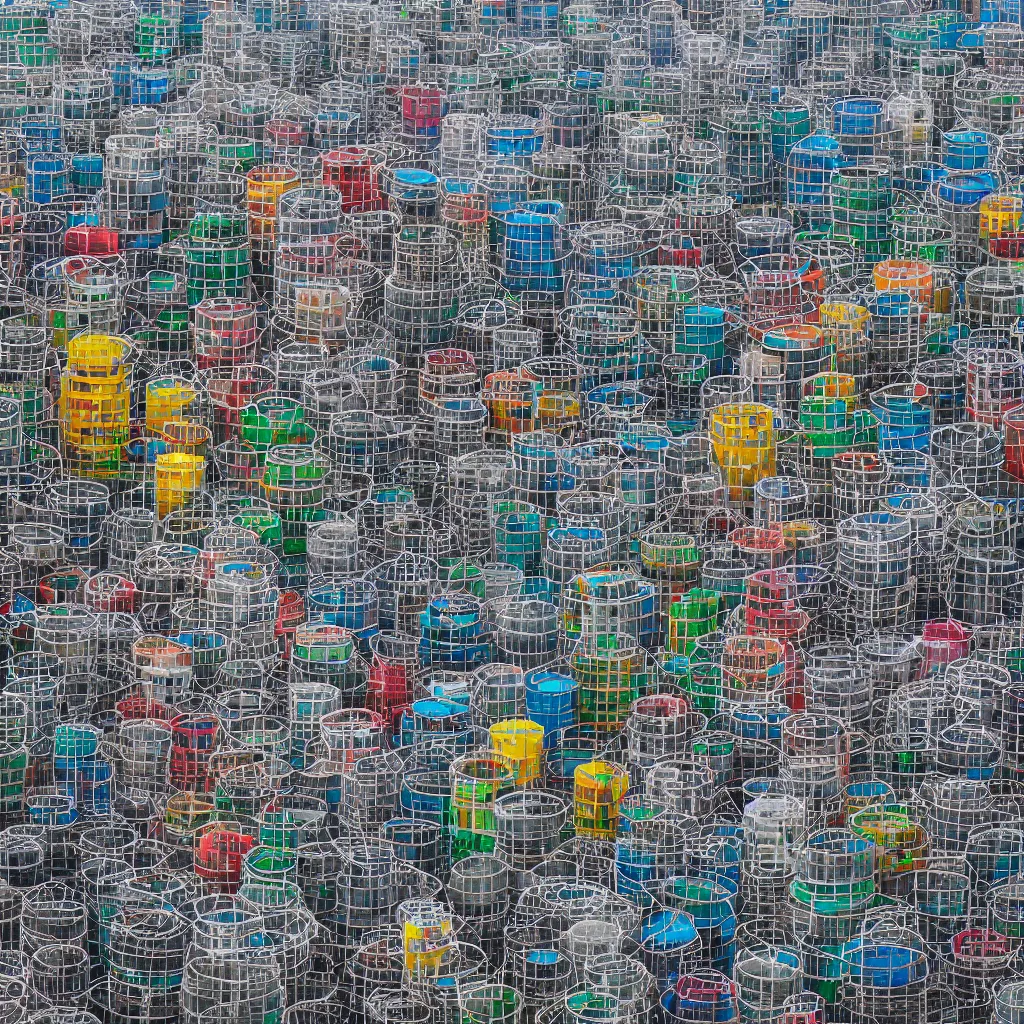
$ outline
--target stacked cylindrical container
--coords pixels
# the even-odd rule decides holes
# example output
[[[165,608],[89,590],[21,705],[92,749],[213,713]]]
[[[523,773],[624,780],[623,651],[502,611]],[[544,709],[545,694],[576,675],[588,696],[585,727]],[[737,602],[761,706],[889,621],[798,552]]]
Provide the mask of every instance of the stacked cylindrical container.
[[[623,1024],[1021,1024],[1024,845],[1020,800],[1024,755],[1024,140],[1020,4],[724,3],[328,3],[69,0],[0,10],[0,1014],[12,1024]]]

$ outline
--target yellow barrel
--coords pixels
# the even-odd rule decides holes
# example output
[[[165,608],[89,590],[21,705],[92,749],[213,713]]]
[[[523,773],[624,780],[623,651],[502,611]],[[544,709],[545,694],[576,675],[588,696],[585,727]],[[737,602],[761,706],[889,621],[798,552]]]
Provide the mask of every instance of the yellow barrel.
[[[156,509],[158,518],[162,519],[171,513],[188,505],[196,493],[201,490],[206,463],[203,457],[174,452],[157,455],[155,473],[156,487]]]
[[[979,241],[982,248],[988,250],[991,241],[1009,235],[1015,235],[1019,233],[1024,212],[1024,200],[1021,196],[1010,194],[993,194],[982,200],[979,206]]]
[[[710,423],[710,435],[714,457],[722,470],[730,501],[748,504],[752,502],[754,485],[762,478],[776,475],[776,445],[773,410],[768,406],[752,403],[736,403],[721,405],[712,412]]]
[[[882,879],[889,882],[897,875],[921,870],[926,866],[929,847],[929,837],[923,826],[914,820],[910,810],[907,806],[896,803],[875,803],[855,812],[850,821],[850,829],[856,835],[870,839],[875,845],[877,853],[877,868]]]
[[[823,303],[820,308],[819,324],[825,345],[834,347],[836,369],[842,373],[862,378],[868,371],[868,350],[867,327],[871,315],[866,307],[854,303],[834,301]]]
[[[541,725],[526,719],[511,719],[495,723],[489,730],[492,746],[499,759],[509,768],[515,786],[526,786],[541,779],[543,768],[543,752],[544,730]]]
[[[397,915],[402,927],[404,957],[406,970],[415,977],[432,976],[437,974],[445,958],[455,943],[454,926],[451,913],[444,904],[432,899],[412,899],[400,904]]]
[[[61,378],[61,392],[58,404],[58,416],[63,452],[68,468],[77,475],[91,477],[113,477],[120,471],[122,449],[130,439],[130,392],[127,361],[132,347],[124,339],[108,335],[80,335],[68,341],[68,360]]]
[[[542,391],[537,402],[537,413],[540,429],[556,433],[571,430],[579,423],[581,415],[581,405],[579,399],[569,391]]]
[[[165,378],[148,381],[146,388],[146,426],[149,431],[156,432],[162,431],[169,420],[185,420],[198,395],[197,390],[185,382]]]
[[[247,201],[250,218],[250,231],[252,235],[274,237],[275,231],[278,201],[284,193],[299,186],[300,180],[298,172],[289,167],[280,165],[265,165],[251,169],[247,175]]]
[[[130,394],[123,382],[93,383],[86,387],[66,386],[74,383],[65,376],[58,406],[58,412],[63,440],[72,444],[93,447],[120,447],[129,441]]]
[[[629,776],[622,766],[610,762],[595,760],[577,766],[574,771],[574,824],[577,835],[597,839],[616,839],[619,814],[619,805],[629,786]]]
[[[67,368],[69,373],[78,377],[123,377],[127,369],[127,360],[131,350],[131,345],[127,340],[114,335],[96,334],[82,334],[68,341],[68,355]]]

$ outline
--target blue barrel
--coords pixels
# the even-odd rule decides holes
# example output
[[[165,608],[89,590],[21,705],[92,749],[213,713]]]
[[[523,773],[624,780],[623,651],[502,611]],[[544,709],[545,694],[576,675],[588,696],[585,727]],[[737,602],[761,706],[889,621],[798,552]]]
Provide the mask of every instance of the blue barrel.
[[[846,788],[847,798],[863,806],[867,806],[874,803],[881,803],[890,802],[893,798],[893,791],[890,785],[882,780],[873,779],[861,781],[854,781],[848,784]]]
[[[935,195],[946,202],[958,207],[974,207],[999,187],[999,179],[991,173],[981,172],[970,174],[958,175],[940,179],[935,188]]]
[[[813,129],[813,123],[809,107],[805,104],[792,102],[774,107],[771,111],[769,118],[772,155],[777,163],[784,164],[795,145],[810,135]]]
[[[23,154],[27,155],[35,153],[60,153],[63,149],[63,121],[59,118],[34,118],[23,121],[20,127],[20,147]]]
[[[524,493],[537,495],[554,494],[575,488],[575,479],[572,466],[559,436],[538,431],[516,435],[512,438],[512,485]]]
[[[748,802],[777,791],[778,787],[778,781],[775,777],[767,776],[755,776],[744,781],[741,788],[744,803]]]
[[[80,771],[87,763],[86,759],[77,759],[66,757],[55,757],[53,759],[53,774],[54,782],[60,787],[62,792],[66,792],[70,796],[76,796],[76,785]]]
[[[604,282],[623,280],[633,277],[639,271],[641,254],[639,244],[632,244],[632,240],[624,239],[614,232],[610,235],[599,230],[587,236],[588,245],[575,253],[575,267],[581,276],[591,281]]]
[[[60,760],[76,764],[90,761],[95,757],[98,747],[100,735],[99,730],[90,724],[60,724],[55,728],[53,749],[55,765]]]
[[[523,3],[517,4],[517,14],[520,31],[524,36],[548,38],[553,37],[557,31],[560,9],[559,2]]]
[[[959,20],[951,20],[944,23],[940,23],[935,26],[936,33],[930,49],[941,51],[953,51],[957,49],[961,36],[967,27],[967,22]],[[961,7],[957,6],[949,9],[958,13]],[[949,14],[950,19],[954,16]]]
[[[351,631],[355,636],[363,653],[368,653],[371,639],[378,631],[378,590],[371,581],[357,579],[345,580],[330,579],[314,583],[309,589],[306,597],[307,609],[311,619],[318,618],[327,624],[340,626]]]
[[[690,854],[688,861],[689,869],[699,876],[713,878],[720,876],[737,888],[741,885],[741,867],[744,848],[742,825],[721,822],[700,826],[697,840]]]
[[[485,130],[487,152],[500,164],[510,164],[514,166],[527,166],[535,155],[541,151],[544,141],[543,128],[540,122],[532,119],[523,118],[511,123],[494,125]]]
[[[583,68],[577,68],[572,74],[570,81],[570,88],[573,92],[582,93],[587,91],[600,89],[604,83],[604,72]]]
[[[638,943],[641,960],[654,977],[659,989],[668,989],[681,976],[690,973],[702,963],[700,936],[691,917],[683,911],[665,909],[656,911],[644,918],[639,927]]]
[[[451,794],[451,777],[449,771],[439,771],[423,769],[414,769],[406,772],[403,778],[400,799],[400,804],[405,816],[415,821],[427,821],[442,827],[447,826]]]
[[[587,407],[591,415],[599,416],[606,410],[629,413],[637,416],[652,403],[653,398],[632,384],[626,384],[616,383],[602,384],[590,389],[585,396]]]
[[[703,956],[713,968],[731,976],[736,952],[736,921],[735,903],[738,887],[735,881],[724,876],[705,877],[693,874],[674,876],[666,881],[662,894],[664,905],[688,913],[700,938]]]
[[[713,364],[725,356],[726,312],[723,308],[712,306],[699,305],[685,307],[675,312],[675,350],[676,354],[703,355]]]
[[[787,161],[787,201],[790,205],[804,207],[824,207],[830,202],[832,178],[835,172],[846,165],[838,140],[827,135],[815,134],[800,141],[792,148]]]
[[[418,646],[421,666],[445,668],[465,672],[488,663],[492,656],[491,632],[483,609],[479,601],[467,594],[452,593],[433,596],[420,616],[421,638]]]
[[[961,51],[982,50],[985,44],[985,33],[980,22],[971,22],[969,23],[957,23],[956,41],[955,48]]]
[[[495,36],[507,26],[509,19],[509,12],[504,0],[483,0],[479,7],[479,25],[481,33],[485,36]]]
[[[955,244],[953,248],[956,261],[966,265],[976,264],[979,239],[980,203],[1000,186],[999,176],[983,170],[967,173],[954,173],[935,184],[933,192],[942,215],[953,227]]]
[[[944,179],[948,174],[948,168],[934,162],[923,161],[923,162],[905,164],[901,173],[894,176],[893,181],[894,189],[915,193],[926,193],[930,191],[935,182]]]
[[[99,154],[77,154],[72,157],[71,166],[71,180],[75,193],[95,193],[101,189],[103,182],[103,156]]]
[[[73,797],[47,792],[41,795],[37,795],[26,801],[29,824],[53,828],[62,828],[74,824],[79,816]]]
[[[647,830],[640,830],[632,834],[620,835],[616,842],[615,853],[615,891],[640,907],[649,908],[653,905],[652,883],[656,882],[659,864],[665,854],[657,849],[657,841]]]
[[[549,750],[556,742],[561,731],[577,724],[579,691],[578,682],[570,676],[546,669],[536,669],[526,675],[525,680],[527,718],[544,727],[544,747]]]
[[[70,178],[70,166],[68,158],[59,154],[37,153],[26,157],[26,196],[29,200],[42,205],[48,204],[68,194]]]
[[[543,576],[524,577],[519,593],[523,597],[529,597],[544,601],[550,604],[557,604],[557,596],[553,581]]]
[[[132,63],[128,60],[122,59],[115,59],[111,65],[111,76],[115,105],[125,105],[129,103],[131,96]]]
[[[502,286],[512,292],[532,291],[561,292],[564,288],[562,231],[564,218],[564,206],[558,202],[536,202],[525,204],[504,216],[504,257],[502,261]]]
[[[786,705],[764,705],[756,710],[746,711],[736,708],[729,717],[729,730],[742,739],[769,741],[777,743],[781,741],[783,723],[793,713]]]
[[[665,16],[659,17],[651,13],[648,17],[647,34],[647,44],[651,67],[664,67],[670,65],[675,58],[677,42],[677,30],[674,18]]]
[[[129,73],[130,101],[132,105],[151,106],[163,104],[169,99],[170,89],[170,79],[168,71],[162,69],[133,67]]]
[[[835,101],[832,111],[832,131],[838,136],[874,136],[881,132],[883,125],[883,102],[877,99],[864,97],[849,97]]]
[[[85,767],[80,773],[79,788],[80,806],[91,813],[99,815],[109,814],[111,810],[111,790],[113,775],[113,768],[108,762],[100,760]]]
[[[274,5],[259,2],[253,5],[252,9],[253,22],[257,32],[271,32],[275,28],[274,9]],[[278,18],[278,23],[276,27],[280,28],[280,19]]]
[[[439,698],[430,698],[415,701],[410,708],[403,712],[401,724],[401,739],[403,747],[435,739],[442,739],[466,734],[469,728],[469,712],[466,706],[449,699]]]
[[[870,938],[856,938],[844,946],[843,958],[850,964],[850,978],[863,985],[878,989],[903,989],[924,981],[928,973],[928,959],[921,950],[893,944],[871,942]]]
[[[532,575],[540,570],[543,554],[543,537],[548,519],[537,511],[510,511],[499,513],[496,519],[494,544],[497,560],[512,566]]]
[[[488,197],[488,208],[490,212],[490,243],[498,247],[503,241],[504,219],[507,214],[529,200],[527,175],[517,168],[501,167],[496,174],[487,176],[482,183]]]
[[[930,445],[932,414],[931,408],[922,404],[912,395],[900,393],[903,389],[894,390],[884,389],[871,395],[871,408],[878,421],[878,451],[904,450],[927,453]]]
[[[389,196],[397,211],[409,218],[432,218],[438,215],[440,196],[440,179],[434,174],[428,171],[412,167],[401,167],[394,170],[393,175],[387,186]]]
[[[947,168],[954,171],[971,171],[987,169],[993,156],[992,149],[991,136],[985,132],[972,130],[946,131],[942,137],[942,164]]]

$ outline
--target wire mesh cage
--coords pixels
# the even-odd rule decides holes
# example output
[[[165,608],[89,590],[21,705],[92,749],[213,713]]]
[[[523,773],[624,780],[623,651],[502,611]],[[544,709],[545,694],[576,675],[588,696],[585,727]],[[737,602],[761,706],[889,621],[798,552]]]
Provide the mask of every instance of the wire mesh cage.
[[[571,1021],[1016,1022],[1020,926],[1021,616],[1021,107],[1019,10],[1009,2],[922,11],[898,4],[520,4],[198,3],[163,0],[132,7],[74,1],[54,9],[16,3],[0,17],[0,467],[0,1005],[11,1021],[161,1022],[565,1024]]]

